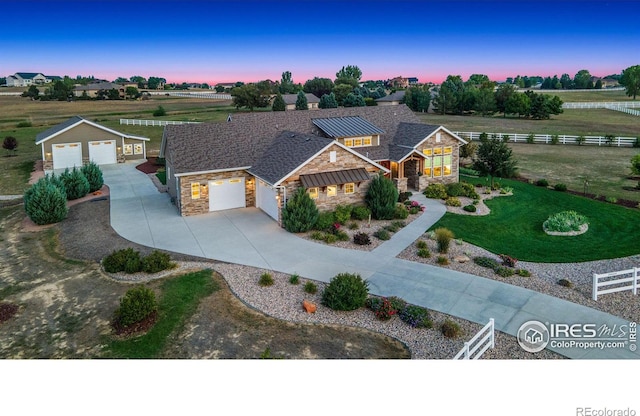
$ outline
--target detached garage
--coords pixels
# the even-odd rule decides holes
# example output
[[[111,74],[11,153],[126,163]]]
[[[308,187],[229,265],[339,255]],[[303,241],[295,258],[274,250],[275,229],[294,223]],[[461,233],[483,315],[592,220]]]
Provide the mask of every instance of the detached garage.
[[[125,162],[127,160],[146,159],[146,143],[150,139],[143,137],[135,136],[119,132],[83,118],[78,115],[64,122],[52,127],[36,136],[36,145],[41,145],[44,170],[49,171],[56,169],[79,167],[91,161],[99,165],[105,165]]]

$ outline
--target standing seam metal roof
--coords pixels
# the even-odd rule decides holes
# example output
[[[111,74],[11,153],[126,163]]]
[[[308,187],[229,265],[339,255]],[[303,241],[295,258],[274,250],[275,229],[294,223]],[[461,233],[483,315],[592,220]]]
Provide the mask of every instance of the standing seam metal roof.
[[[383,134],[385,131],[377,127],[366,120],[358,116],[350,116],[344,117],[321,118],[313,119],[314,124],[332,138],[345,137],[350,137],[366,135]]]

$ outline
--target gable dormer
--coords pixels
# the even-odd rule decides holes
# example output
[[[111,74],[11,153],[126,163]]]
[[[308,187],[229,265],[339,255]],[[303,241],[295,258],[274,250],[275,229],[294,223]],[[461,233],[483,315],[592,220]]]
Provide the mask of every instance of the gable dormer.
[[[321,130],[326,136],[334,139],[347,147],[353,148],[362,147],[376,146],[380,145],[380,136],[384,131],[366,120],[358,116],[349,116],[347,117],[338,117],[317,119],[313,119],[313,124]]]

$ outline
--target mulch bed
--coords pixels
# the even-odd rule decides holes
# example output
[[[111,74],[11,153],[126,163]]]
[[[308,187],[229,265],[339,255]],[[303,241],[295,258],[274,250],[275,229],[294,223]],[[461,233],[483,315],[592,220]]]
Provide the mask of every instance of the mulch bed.
[[[156,173],[158,169],[159,168],[163,166],[160,164],[156,164],[157,158],[155,157],[148,157],[146,162],[143,163],[136,166],[136,169],[146,174],[149,174]]]
[[[7,321],[11,318],[16,314],[18,310],[18,306],[14,304],[8,303],[0,303],[0,323]]]
[[[121,326],[119,322],[113,322],[112,327],[116,335],[120,337],[126,338],[132,336],[141,335],[151,329],[158,319],[158,315],[157,311],[151,314],[143,320],[126,327]]]

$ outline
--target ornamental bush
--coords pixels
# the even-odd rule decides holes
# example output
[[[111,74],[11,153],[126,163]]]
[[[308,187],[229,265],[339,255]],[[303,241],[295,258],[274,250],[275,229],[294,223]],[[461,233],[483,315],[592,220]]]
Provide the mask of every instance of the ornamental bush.
[[[453,232],[446,228],[439,228],[435,230],[435,239],[437,243],[438,252],[442,254],[446,254],[449,248],[451,240],[453,240],[454,236]]]
[[[82,171],[74,167],[70,172],[67,168],[60,176],[61,180],[64,182],[66,194],[68,200],[73,200],[81,198],[85,196],[89,193],[90,186],[89,182],[82,172]]]
[[[365,304],[366,307],[373,311],[376,316],[379,320],[389,320],[394,315],[398,313],[398,312],[390,298],[382,297],[384,298],[370,298],[366,299]]]
[[[458,323],[450,319],[446,319],[441,326],[441,331],[443,335],[447,338],[459,338],[462,334],[462,329]]]
[[[432,328],[433,324],[430,318],[429,312],[426,308],[416,305],[412,305],[408,304],[402,309],[399,314],[400,319],[404,322],[415,328]]]
[[[334,214],[335,220],[340,224],[344,226],[351,217],[351,213],[353,208],[351,205],[337,205],[335,208]]]
[[[547,187],[549,186],[549,182],[545,179],[538,179],[535,183],[536,186],[543,187]]]
[[[140,253],[131,248],[125,248],[127,249],[116,250],[102,260],[102,265],[106,272],[111,273],[125,272],[128,273],[134,273],[142,271],[142,261],[140,257]]]
[[[477,209],[475,205],[471,204],[463,207],[463,210],[472,213],[477,211]]]
[[[352,219],[357,220],[366,220],[368,219],[370,214],[371,214],[370,210],[367,207],[363,206],[354,206],[351,211],[351,215]]]
[[[562,183],[557,183],[559,184],[554,185],[554,189],[557,191],[561,192],[565,192],[567,190],[567,186],[566,185]]]
[[[396,203],[398,199],[398,191],[397,189],[391,180],[382,175],[376,175],[371,181],[365,197],[368,208],[369,208],[374,219],[383,220],[393,219],[396,207]]]
[[[81,169],[81,171],[89,182],[89,193],[97,191],[101,189],[104,184],[103,175],[101,170],[98,165],[93,162],[88,163],[90,164],[84,165]]]
[[[335,222],[334,213],[332,212],[323,212],[318,215],[313,228],[319,231],[328,231],[332,227]]]
[[[270,286],[274,284],[274,280],[271,274],[267,272],[263,272],[265,273],[262,273],[259,279],[259,285],[264,287],[265,286]]]
[[[67,200],[64,190],[57,186],[49,179],[46,177],[41,179],[29,188],[24,195],[24,205],[26,214],[35,224],[42,225],[56,223],[65,219],[68,213]]]
[[[155,249],[152,253],[142,259],[142,270],[146,273],[157,273],[161,271],[166,270],[174,266],[168,253],[164,253]]]
[[[497,268],[499,265],[497,261],[495,259],[483,256],[477,256],[479,257],[474,257],[473,260],[476,264],[482,267],[493,269]]]
[[[397,203],[394,209],[393,218],[396,219],[406,219],[409,215],[410,212],[404,204],[399,203]]]
[[[385,241],[390,239],[391,237],[388,230],[382,229],[377,231],[373,233],[373,235],[380,240],[381,240]]]
[[[367,233],[363,232],[359,232],[359,233],[354,234],[353,239],[354,243],[358,245],[370,245],[371,241],[370,237]]]
[[[428,185],[423,194],[428,198],[437,199],[447,199],[447,191],[445,185],[437,183]]]
[[[455,207],[459,207],[461,206],[461,202],[459,198],[455,197],[448,197],[445,201],[445,205]]]
[[[285,206],[282,210],[282,222],[285,229],[290,232],[295,233],[305,232],[311,229],[318,220],[319,213],[314,201],[310,197],[303,187],[297,189],[291,198],[287,202]]]
[[[584,215],[578,214],[576,211],[571,210],[567,211],[563,211],[550,216],[543,224],[543,228],[545,231],[560,232],[564,232],[579,231],[581,226],[585,224],[588,224],[587,219]]]
[[[116,323],[123,327],[127,327],[142,321],[157,311],[157,305],[154,292],[150,289],[143,286],[138,286],[128,290],[120,301],[119,307],[115,313],[115,319]]]
[[[322,293],[322,304],[332,309],[346,311],[355,310],[363,306],[368,296],[368,283],[361,278],[359,274],[342,273],[333,277]]]

